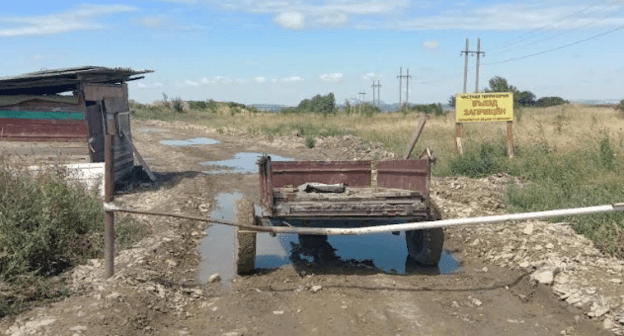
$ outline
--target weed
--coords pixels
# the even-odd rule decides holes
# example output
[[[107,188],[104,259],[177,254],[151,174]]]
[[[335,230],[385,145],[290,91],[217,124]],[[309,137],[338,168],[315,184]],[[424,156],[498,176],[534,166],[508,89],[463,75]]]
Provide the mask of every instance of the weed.
[[[310,149],[315,147],[316,143],[316,142],[315,138],[311,136],[307,136],[305,139],[305,146]]]
[[[178,113],[180,113],[184,112],[184,103],[181,98],[177,97],[173,99],[171,103],[171,107]]]

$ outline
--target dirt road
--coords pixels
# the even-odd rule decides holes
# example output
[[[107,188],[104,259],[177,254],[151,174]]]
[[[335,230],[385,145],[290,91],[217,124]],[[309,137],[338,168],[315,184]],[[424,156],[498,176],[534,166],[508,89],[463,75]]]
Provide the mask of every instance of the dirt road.
[[[257,273],[246,277],[233,276],[231,232],[191,221],[143,216],[137,216],[152,227],[153,234],[136,245],[134,249],[119,252],[116,261],[116,274],[111,280],[102,280],[101,260],[94,260],[68,273],[68,282],[74,294],[65,300],[3,320],[0,325],[7,335],[386,335],[608,335],[620,332],[624,319],[622,312],[622,262],[602,256],[590,243],[566,226],[535,222],[514,225],[459,228],[446,231],[445,256],[439,269],[424,269],[406,262],[405,246],[401,236],[383,235],[370,238],[329,238],[330,245],[321,255],[310,255],[298,245],[296,237],[273,238],[268,236],[259,237]],[[155,185],[144,185],[117,196],[117,203],[129,207],[225,218],[232,217],[233,203],[243,197],[258,201],[259,197],[254,161],[258,153],[267,153],[293,159],[348,159],[392,156],[380,148],[366,146],[351,137],[319,140],[315,149],[307,149],[296,136],[276,139],[270,137],[220,133],[199,127],[152,122],[134,122],[134,142],[160,179]],[[432,196],[442,206],[445,218],[499,213],[503,211],[502,192],[505,184],[515,181],[505,175],[481,180],[434,178]],[[222,280],[210,284],[207,279],[216,272]],[[541,279],[551,269],[554,280]],[[192,143],[160,141],[196,139]]]

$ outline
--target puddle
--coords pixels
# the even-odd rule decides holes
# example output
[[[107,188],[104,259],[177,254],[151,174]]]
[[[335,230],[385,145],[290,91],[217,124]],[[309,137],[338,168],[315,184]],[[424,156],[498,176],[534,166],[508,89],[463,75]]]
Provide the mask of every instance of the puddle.
[[[219,273],[222,279],[222,283],[227,285],[231,282],[235,275],[235,231],[233,226],[218,225],[211,225],[206,231],[207,235],[200,241],[199,247],[201,259],[199,275],[201,283],[206,283],[212,274]],[[215,199],[215,206],[211,213],[210,218],[228,221],[235,221],[234,214],[234,206],[237,200],[241,198],[242,194],[238,192],[219,194]]]
[[[336,273],[340,274],[340,269],[362,267],[374,270],[380,270],[387,273],[404,274],[412,274],[417,273],[450,274],[458,270],[461,265],[453,256],[444,250],[437,268],[428,268],[419,265],[407,257],[407,251],[404,232],[397,236],[387,233],[370,235],[354,236],[328,236],[328,243],[335,251],[329,252],[331,260],[321,261],[338,266]],[[299,245],[298,235],[290,234],[278,235],[274,238],[267,234],[257,234],[257,245],[256,268],[261,269],[267,269],[276,268],[292,264],[293,243]],[[310,262],[308,255],[302,255],[303,259]]]
[[[235,154],[233,159],[218,161],[208,161],[200,163],[202,165],[218,168],[226,168],[224,169],[217,169],[209,171],[204,171],[204,173],[209,174],[239,173],[254,173],[258,172],[258,167],[256,163],[258,159],[263,154],[259,153],[240,152]],[[293,161],[293,159],[270,154],[272,161]]]
[[[183,146],[204,145],[209,145],[218,144],[221,142],[210,138],[198,137],[200,138],[196,138],[184,140],[161,140],[160,143],[164,145],[173,146]]]
[[[144,127],[142,128],[138,128],[136,131],[144,133],[150,133],[154,132],[154,133],[158,132],[162,132],[163,130],[159,128],[154,128]]]
[[[404,232],[396,236],[389,233],[355,236],[330,236],[326,243],[321,243],[320,248],[312,249],[300,246],[297,234],[281,234],[273,237],[265,233],[258,233],[257,240],[255,269],[272,269],[292,265],[297,267],[302,265],[314,267],[321,265],[324,272],[339,274],[351,274],[363,270],[367,272],[382,272],[398,274],[450,274],[458,270],[461,265],[452,255],[444,251],[438,267],[422,267],[408,258]],[[206,283],[212,274],[220,273],[223,284],[228,285],[236,275],[235,266],[235,228],[223,225],[212,225],[206,231],[207,235],[201,240],[199,247],[201,258],[199,274],[201,283]],[[234,205],[243,195],[239,192],[219,194],[215,199],[215,206],[209,218],[235,222]],[[257,206],[256,213],[260,212]]]

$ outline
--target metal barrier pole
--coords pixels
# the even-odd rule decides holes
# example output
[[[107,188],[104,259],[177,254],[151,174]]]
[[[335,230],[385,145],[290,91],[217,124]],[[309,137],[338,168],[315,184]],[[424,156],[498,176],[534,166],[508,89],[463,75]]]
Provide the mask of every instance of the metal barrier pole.
[[[107,113],[106,116],[105,154],[105,203],[112,203],[114,199],[114,140],[117,129],[115,115]],[[104,209],[104,262],[105,270],[104,277],[107,278],[111,277],[114,273],[114,240],[115,236],[114,229],[114,212],[106,209],[106,206]]]

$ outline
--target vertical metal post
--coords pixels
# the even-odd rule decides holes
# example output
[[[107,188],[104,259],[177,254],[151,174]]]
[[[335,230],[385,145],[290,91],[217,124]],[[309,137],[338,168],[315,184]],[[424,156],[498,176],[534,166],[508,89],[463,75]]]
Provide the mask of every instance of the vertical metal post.
[[[114,140],[117,129],[115,115],[110,113],[106,113],[105,157],[105,194],[104,203],[112,203],[114,199]],[[114,273],[114,212],[104,210],[104,260],[105,272],[104,277],[107,278],[111,277]]]
[[[379,79],[377,85],[378,93],[377,97],[378,101],[378,106],[380,106],[380,90],[381,84],[380,86],[380,81]]]
[[[481,53],[480,48],[480,38],[478,38],[477,47],[476,69],[476,78],[475,89],[475,93],[478,93],[479,91],[479,75],[480,57]]]
[[[464,52],[465,56],[464,78],[463,87],[463,91],[461,92],[466,93],[467,91],[467,86],[468,68],[468,64],[469,44],[469,40],[467,37],[466,42],[466,48]]]

